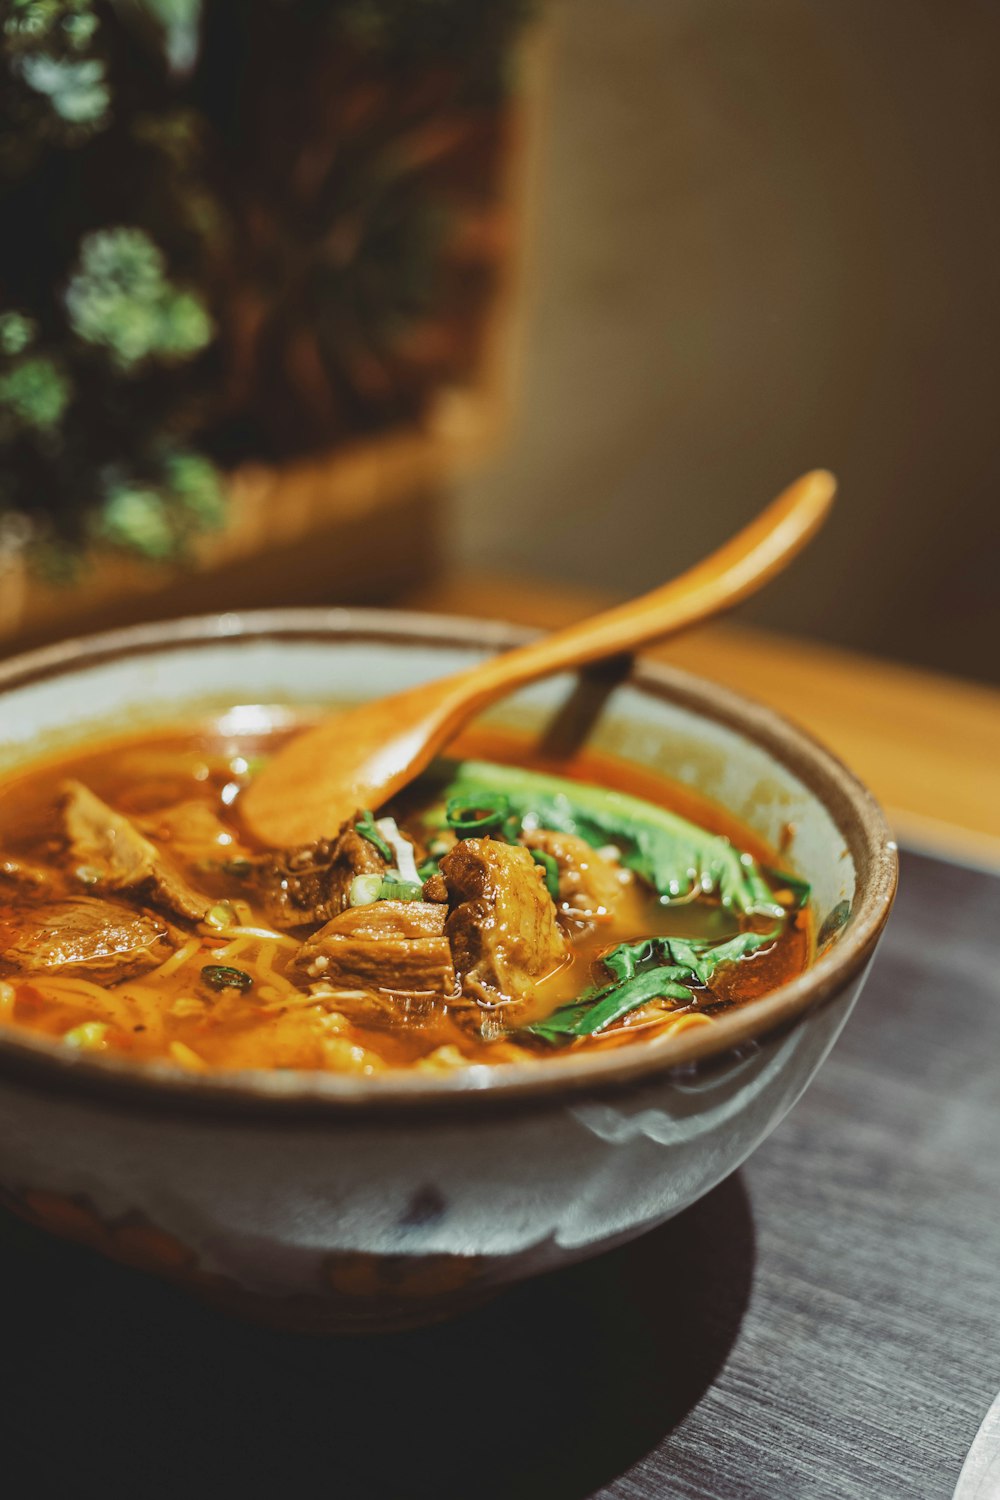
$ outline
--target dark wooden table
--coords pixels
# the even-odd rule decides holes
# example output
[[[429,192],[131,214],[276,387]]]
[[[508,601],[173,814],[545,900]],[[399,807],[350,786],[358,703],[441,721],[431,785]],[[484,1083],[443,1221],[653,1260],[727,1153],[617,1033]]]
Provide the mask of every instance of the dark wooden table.
[[[180,1294],[4,1219],[0,1224],[3,1390],[0,1406],[3,1463],[32,1477],[17,1495],[198,1496],[462,1497],[646,1500],[949,1500],[969,1445],[1000,1383],[1000,878],[915,855],[905,855],[898,907],[859,1009],[809,1092],[747,1166],[680,1218],[612,1255],[511,1292],[483,1311],[447,1328],[377,1341],[327,1343],[261,1333],[204,1311]]]

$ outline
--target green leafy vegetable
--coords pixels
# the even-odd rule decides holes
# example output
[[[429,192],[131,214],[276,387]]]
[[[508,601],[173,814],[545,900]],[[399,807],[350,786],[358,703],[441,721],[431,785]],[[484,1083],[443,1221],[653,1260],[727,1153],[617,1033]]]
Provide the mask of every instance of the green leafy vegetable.
[[[687,971],[663,966],[637,974],[623,983],[613,985],[602,990],[586,992],[578,1001],[558,1009],[553,1014],[527,1028],[534,1034],[551,1041],[560,1041],[598,1033],[648,1001],[658,997],[672,998],[689,1005],[693,999],[691,991],[673,976],[681,976]]]
[[[622,850],[622,863],[648,881],[666,901],[683,899],[696,893],[716,894],[724,906],[742,914],[782,917],[785,913],[756,862],[723,837],[712,834],[676,814],[625,793],[500,764],[470,760],[458,763],[446,792],[450,806],[479,807],[501,794],[506,797],[511,813],[528,825],[579,835],[597,849],[612,842]]]
[[[245,992],[252,988],[254,982],[251,975],[240,969],[224,965],[208,965],[201,968],[201,975],[204,982],[213,990],[220,991],[230,988]]]
[[[632,944],[621,944],[600,960],[615,977],[613,984],[591,988],[577,999],[527,1028],[533,1034],[555,1043],[598,1033],[654,998],[674,999],[687,1006],[697,1003],[691,985],[707,986],[720,965],[737,961],[772,944],[779,932],[780,928],[764,933],[747,932],[720,943],[702,939],[652,938]]]
[[[391,866],[394,857],[394,853],[390,845],[376,825],[372,812],[366,809],[362,813],[361,817],[355,825],[355,831],[370,842]]]
[[[763,870],[775,887],[780,891],[787,889],[791,894],[795,903],[795,909],[803,909],[809,902],[811,895],[811,884],[800,877],[785,871],[764,865]]]
[[[782,930],[779,926],[765,933],[743,932],[723,942],[714,944],[704,940],[674,938],[653,940],[661,944],[670,961],[688,968],[699,984],[708,987],[720,964],[736,962],[773,944]]]

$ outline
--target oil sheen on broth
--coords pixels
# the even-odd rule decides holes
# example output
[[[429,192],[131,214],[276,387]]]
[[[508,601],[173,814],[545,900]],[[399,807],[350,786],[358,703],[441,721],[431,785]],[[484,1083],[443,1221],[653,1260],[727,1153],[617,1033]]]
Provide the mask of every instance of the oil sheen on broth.
[[[277,853],[256,848],[239,825],[239,795],[259,763],[293,730],[237,735],[222,732],[223,719],[189,729],[105,740],[21,771],[0,786],[0,1020],[85,1050],[160,1060],[188,1069],[305,1068],[372,1074],[399,1068],[439,1071],[636,1044],[639,1039],[701,1025],[785,982],[809,962],[812,938],[807,888],[751,833],[722,811],[646,771],[590,752],[552,764],[524,739],[475,731],[393,806],[359,813],[318,845]]]

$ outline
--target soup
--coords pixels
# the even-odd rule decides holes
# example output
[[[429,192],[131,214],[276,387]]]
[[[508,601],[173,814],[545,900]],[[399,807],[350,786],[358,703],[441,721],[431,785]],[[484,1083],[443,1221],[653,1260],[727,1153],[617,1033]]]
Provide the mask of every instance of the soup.
[[[240,825],[239,796],[260,764],[293,729],[234,737],[223,719],[186,730],[107,740],[22,772],[0,785],[0,1020],[76,1048],[191,1069],[300,1068],[371,1074],[402,1068],[435,1071],[604,1049],[703,1025],[787,981],[809,963],[812,935],[807,886],[732,818],[666,780],[591,752],[554,765],[515,737],[468,735],[455,758],[439,762],[391,805],[360,810],[319,843],[277,852],[256,848]]]

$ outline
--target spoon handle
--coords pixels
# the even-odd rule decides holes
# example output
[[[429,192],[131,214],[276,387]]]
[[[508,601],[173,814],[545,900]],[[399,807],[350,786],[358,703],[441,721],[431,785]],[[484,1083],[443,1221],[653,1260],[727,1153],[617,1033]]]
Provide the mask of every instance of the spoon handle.
[[[812,470],[794,481],[749,524],[701,562],[677,578],[633,600],[492,659],[475,668],[475,687],[462,693],[463,704],[481,707],[515,688],[558,671],[627,652],[725,611],[756,591],[780,570],[807,544],[826,518],[836,492],[835,476],[824,470]],[[457,688],[469,674],[461,673],[451,680]]]

